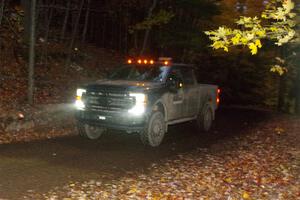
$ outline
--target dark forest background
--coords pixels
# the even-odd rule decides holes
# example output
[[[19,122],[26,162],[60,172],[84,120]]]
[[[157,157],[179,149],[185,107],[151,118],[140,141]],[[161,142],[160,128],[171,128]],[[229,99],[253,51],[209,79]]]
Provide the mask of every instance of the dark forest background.
[[[269,1],[259,0],[126,0],[36,0],[36,27],[36,46],[35,84],[34,91],[36,103],[51,103],[72,100],[75,88],[82,83],[103,77],[106,72],[119,65],[129,56],[141,56],[155,58],[162,56],[172,57],[176,62],[193,63],[198,67],[198,78],[200,82],[218,84],[222,90],[222,104],[261,106],[288,112],[295,112],[298,108],[296,102],[300,100],[299,93],[300,89],[299,57],[289,61],[289,72],[282,76],[270,72],[270,66],[276,62],[276,57],[283,57],[288,58],[289,55],[299,53],[299,48],[286,45],[280,48],[275,46],[270,42],[264,40],[264,47],[258,55],[252,56],[246,49],[236,48],[227,53],[220,51],[214,51],[209,47],[210,43],[204,31],[214,29],[221,25],[232,26],[239,15],[258,16]],[[28,76],[28,48],[30,32],[30,17],[32,0],[0,0],[0,90],[1,94],[0,101],[3,105],[8,103],[13,106],[26,103],[26,95]]]

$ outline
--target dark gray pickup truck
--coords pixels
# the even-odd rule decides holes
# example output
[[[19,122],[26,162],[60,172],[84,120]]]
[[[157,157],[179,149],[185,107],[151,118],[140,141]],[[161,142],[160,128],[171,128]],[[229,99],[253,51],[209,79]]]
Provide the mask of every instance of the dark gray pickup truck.
[[[77,95],[75,104],[76,108],[76,116],[79,134],[90,139],[96,139],[109,129],[123,130],[129,133],[136,132],[140,134],[141,141],[145,144],[155,147],[161,144],[169,125],[195,120],[199,128],[204,131],[209,130],[215,117],[215,110],[217,109],[219,101],[219,90],[216,85],[198,84],[194,72],[194,67],[186,64],[177,64],[170,61],[158,61],[136,60],[138,61],[129,60],[127,64],[119,68],[106,79],[97,81],[91,84],[86,85],[77,89]]]

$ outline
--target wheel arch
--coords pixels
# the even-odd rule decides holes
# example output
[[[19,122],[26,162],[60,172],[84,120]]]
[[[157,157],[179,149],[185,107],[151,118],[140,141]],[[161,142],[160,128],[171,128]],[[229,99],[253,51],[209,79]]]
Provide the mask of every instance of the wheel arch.
[[[212,101],[211,101],[208,99],[203,105],[201,109],[201,114],[203,114],[205,109],[208,107],[211,109],[213,117],[213,120],[215,120],[215,111]]]
[[[165,121],[167,121],[168,117],[168,113],[165,105],[161,100],[159,100],[155,102],[152,107],[152,111],[161,111],[164,116]]]

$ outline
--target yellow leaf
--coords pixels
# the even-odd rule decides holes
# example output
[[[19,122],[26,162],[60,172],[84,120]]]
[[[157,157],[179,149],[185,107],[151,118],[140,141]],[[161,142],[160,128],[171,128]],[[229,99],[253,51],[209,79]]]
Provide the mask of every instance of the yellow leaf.
[[[137,192],[137,188],[134,187],[130,189],[127,193],[128,194],[133,194]]]
[[[288,14],[294,7],[294,2],[293,2],[290,0],[285,0],[283,3],[283,8],[287,10],[286,11]]]
[[[255,42],[255,45],[259,48],[263,47],[262,46],[261,42],[258,38]]]
[[[152,196],[152,200],[161,200],[163,196],[161,193],[157,193],[159,194],[155,194]]]
[[[250,196],[247,192],[243,192],[243,196],[242,194],[243,199],[249,199],[250,197]]]
[[[258,51],[256,44],[255,46],[255,43],[252,43],[248,44],[249,49],[251,50],[251,54],[253,55],[257,54],[257,50]]]
[[[255,36],[254,33],[247,33],[246,36],[245,36],[248,41],[252,40]]]
[[[243,45],[246,45],[248,43],[248,39],[244,37],[243,37],[240,39]]]
[[[276,32],[278,29],[275,27],[270,27],[270,29],[272,32]]]
[[[232,181],[233,180],[229,177],[224,180],[228,183],[231,183]]]
[[[257,32],[256,30],[256,35],[260,37],[265,37],[266,35],[265,31],[263,30],[258,30]]]
[[[219,49],[219,48],[223,47],[223,46],[222,42],[219,41],[215,41],[211,46],[215,49]]]
[[[239,33],[237,34],[232,38],[231,39],[231,40],[233,44],[234,45],[235,45],[239,44],[241,36]]]
[[[271,67],[270,71],[276,73],[277,73],[281,76],[287,72],[288,72],[288,69],[285,67],[283,67],[279,65],[275,65]]]
[[[262,14],[261,17],[266,19],[267,17],[267,15],[266,14]]]
[[[281,134],[285,132],[285,130],[281,128],[277,127],[276,126],[275,131],[277,134]]]
[[[287,15],[291,18],[293,18],[297,16],[297,14],[295,13],[290,13]]]

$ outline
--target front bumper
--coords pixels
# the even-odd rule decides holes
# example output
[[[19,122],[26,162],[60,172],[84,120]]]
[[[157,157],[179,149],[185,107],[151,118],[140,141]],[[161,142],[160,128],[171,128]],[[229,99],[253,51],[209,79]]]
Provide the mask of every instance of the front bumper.
[[[147,115],[145,114],[137,116],[132,115],[126,112],[117,113],[113,113],[101,111],[76,111],[75,118],[80,122],[85,123],[90,125],[99,126],[111,129],[121,130],[126,131],[140,131],[144,129],[146,124],[147,119]]]

